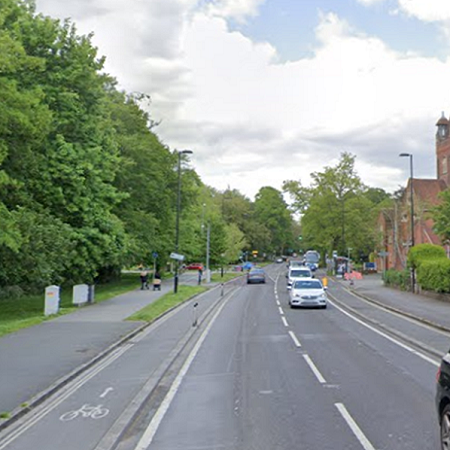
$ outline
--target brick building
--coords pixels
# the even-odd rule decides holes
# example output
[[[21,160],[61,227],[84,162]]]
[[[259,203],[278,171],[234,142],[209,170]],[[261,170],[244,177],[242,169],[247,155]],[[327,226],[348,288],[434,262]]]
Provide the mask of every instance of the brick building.
[[[450,122],[444,115],[437,121],[436,144],[436,164],[437,174],[436,179],[409,179],[401,197],[395,203],[393,208],[381,210],[378,217],[377,226],[379,234],[379,250],[385,250],[385,256],[379,257],[377,263],[379,270],[394,268],[400,270],[406,267],[407,254],[411,244],[411,182],[413,187],[414,217],[414,245],[425,243],[443,245],[440,239],[433,231],[433,221],[430,214],[430,210],[439,203],[439,193],[450,187]]]

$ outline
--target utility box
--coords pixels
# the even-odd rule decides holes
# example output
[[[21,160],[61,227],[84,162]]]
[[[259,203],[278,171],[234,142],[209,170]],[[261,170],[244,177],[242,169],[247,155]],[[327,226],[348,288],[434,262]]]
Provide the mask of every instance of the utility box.
[[[44,313],[46,317],[50,315],[59,313],[60,295],[60,286],[53,285],[46,287],[45,292],[45,308]]]
[[[88,303],[90,304],[94,303],[95,297],[95,285],[89,285],[88,288]]]
[[[79,284],[81,285],[77,285],[73,286],[73,304],[79,306],[84,304],[88,302],[89,300],[89,286],[85,284]]]

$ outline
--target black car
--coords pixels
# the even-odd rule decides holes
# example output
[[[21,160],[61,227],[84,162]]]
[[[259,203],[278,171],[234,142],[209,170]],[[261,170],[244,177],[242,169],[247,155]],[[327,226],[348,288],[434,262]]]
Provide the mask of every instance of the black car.
[[[251,269],[247,274],[247,284],[258,283],[265,283],[265,273],[263,269]]]
[[[437,375],[436,404],[440,426],[440,436],[441,448],[444,450],[450,450],[450,350],[442,359]]]

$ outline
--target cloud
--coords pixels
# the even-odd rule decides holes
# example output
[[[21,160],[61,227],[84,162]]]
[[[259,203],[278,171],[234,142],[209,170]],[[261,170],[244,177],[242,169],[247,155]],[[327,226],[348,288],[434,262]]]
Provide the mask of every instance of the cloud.
[[[364,5],[369,6],[376,4],[377,4],[387,1],[385,0],[358,0],[356,1]]]
[[[425,0],[427,1],[419,0],[398,0],[400,10],[408,15],[427,22],[445,22],[450,20],[450,3],[444,0]]]
[[[267,0],[214,0],[208,4],[206,10],[209,15],[225,18],[231,18],[243,23],[247,19],[245,18],[256,16],[259,8]]]
[[[310,174],[337,162],[342,151],[349,151],[357,156],[357,168],[365,183],[394,191],[408,176],[408,169],[398,156],[401,151],[413,151],[418,176],[434,177],[434,123],[448,101],[445,91],[450,74],[450,61],[395,52],[379,39],[357,30],[336,14],[322,13],[315,31],[317,40],[311,57],[280,63],[276,48],[267,42],[257,43],[238,31],[230,31],[227,18],[251,17],[262,1],[204,3],[191,0],[101,0],[95,2],[97,11],[83,0],[72,0],[70,4],[81,32],[95,31],[94,42],[107,57],[107,68],[128,91],[140,91],[150,94],[152,101],[150,111],[152,118],[163,121],[156,131],[165,144],[173,148],[190,148],[194,150],[191,160],[204,182],[222,190],[230,186],[252,197],[264,184],[280,188],[285,179],[301,179],[305,186],[310,182]],[[54,0],[38,0],[38,7],[44,12],[62,17],[68,9]],[[78,9],[85,8],[83,13],[75,14]]]

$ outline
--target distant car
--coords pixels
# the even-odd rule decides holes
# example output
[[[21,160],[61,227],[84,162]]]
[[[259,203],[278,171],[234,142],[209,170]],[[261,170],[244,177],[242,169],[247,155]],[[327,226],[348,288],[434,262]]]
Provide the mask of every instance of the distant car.
[[[289,263],[289,268],[302,267],[304,266],[304,262],[301,260],[291,260]]]
[[[263,269],[258,269],[254,268],[256,269],[251,269],[247,274],[247,284],[260,283],[264,283],[266,282],[265,277],[265,273]]]
[[[187,268],[185,269],[190,270],[202,270],[203,272],[203,265],[200,263],[191,263],[185,267]]]
[[[278,258],[276,259],[276,263],[283,263],[283,258],[279,257],[281,258]]]
[[[436,377],[437,381],[435,401],[437,410],[440,427],[440,440],[442,449],[450,449],[450,350],[443,357]]]
[[[298,307],[319,307],[324,309],[327,308],[327,298],[325,290],[321,282],[316,279],[302,279],[294,282],[290,293],[289,303],[291,308]]]
[[[294,282],[299,279],[308,278],[314,278],[314,275],[313,275],[311,270],[307,267],[295,267],[290,269],[289,270],[287,276],[286,274],[287,280],[287,289],[290,290]]]

